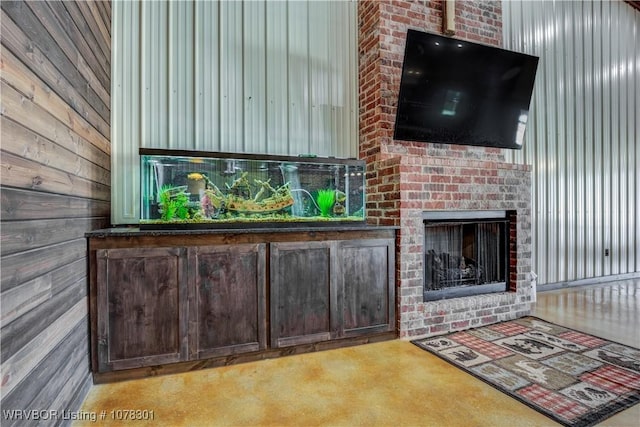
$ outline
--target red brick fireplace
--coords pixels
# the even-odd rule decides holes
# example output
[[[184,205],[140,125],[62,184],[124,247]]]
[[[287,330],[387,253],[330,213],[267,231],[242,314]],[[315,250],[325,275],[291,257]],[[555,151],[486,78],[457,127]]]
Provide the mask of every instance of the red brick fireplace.
[[[398,325],[400,338],[413,338],[444,333],[515,318],[529,313],[531,297],[531,196],[530,166],[507,163],[503,149],[470,146],[396,141],[393,137],[396,107],[402,68],[406,32],[409,28],[442,34],[443,1],[359,1],[360,156],[367,161],[368,219],[373,224],[399,226],[397,249],[397,267]],[[426,302],[423,297],[424,285],[424,212],[449,212],[453,211],[505,211],[512,221],[509,236],[510,265],[508,291]],[[455,3],[456,11],[456,33],[454,37],[497,46],[502,44],[501,1],[459,1]]]

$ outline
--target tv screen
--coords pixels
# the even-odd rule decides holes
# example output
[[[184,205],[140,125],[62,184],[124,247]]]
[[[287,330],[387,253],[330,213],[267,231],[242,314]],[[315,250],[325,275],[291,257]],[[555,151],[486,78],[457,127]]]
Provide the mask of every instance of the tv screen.
[[[408,29],[399,94],[394,134],[394,139],[413,141],[484,146],[518,149],[522,147],[538,61],[537,57],[493,47]]]

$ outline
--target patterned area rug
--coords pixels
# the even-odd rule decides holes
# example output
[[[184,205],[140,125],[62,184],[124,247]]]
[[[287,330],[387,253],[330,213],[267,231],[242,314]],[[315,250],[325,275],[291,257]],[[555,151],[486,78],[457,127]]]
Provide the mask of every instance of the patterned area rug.
[[[441,336],[412,341],[416,345],[446,360],[564,425],[569,426],[590,426],[640,402],[640,350],[550,323],[534,317],[526,317],[519,319]]]

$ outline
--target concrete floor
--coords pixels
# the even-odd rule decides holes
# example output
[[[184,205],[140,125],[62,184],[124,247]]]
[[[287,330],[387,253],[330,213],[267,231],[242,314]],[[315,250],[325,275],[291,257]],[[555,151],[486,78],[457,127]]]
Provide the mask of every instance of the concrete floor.
[[[132,425],[128,422],[116,422],[111,419],[111,411],[119,409],[140,409],[154,411],[154,421],[136,421],[133,425],[196,426],[360,426],[558,426],[555,422],[449,364],[405,341],[396,340],[379,343],[198,371],[182,374],[94,386],[83,405],[82,411],[106,412],[108,416],[99,425]],[[540,293],[533,314],[553,322],[640,348],[638,321],[640,317],[640,278],[597,285]],[[640,427],[640,404],[604,421],[601,426]],[[76,426],[93,425],[97,423],[76,422]]]
[[[533,314],[539,317],[552,322],[637,348],[640,348],[640,278],[540,293]],[[618,427],[640,427],[640,405],[636,405],[602,422],[599,426]]]

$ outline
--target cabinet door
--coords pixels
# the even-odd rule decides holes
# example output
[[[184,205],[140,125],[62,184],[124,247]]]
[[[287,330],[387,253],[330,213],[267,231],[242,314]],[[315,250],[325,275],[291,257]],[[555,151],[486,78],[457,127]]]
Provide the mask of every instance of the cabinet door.
[[[136,248],[132,249],[106,249],[97,251],[97,314],[98,364],[100,372],[177,362],[187,359],[187,295],[185,286],[181,286],[186,278],[186,257],[184,248]]]
[[[342,326],[342,336],[352,336],[377,332],[391,331],[395,330],[395,256],[393,239],[376,239],[366,240],[358,240],[342,241],[338,243],[339,285],[339,306],[337,315]]]
[[[294,243],[270,243],[270,271],[271,347],[282,347],[328,340],[336,336],[337,325],[332,324],[331,308],[336,294],[331,290],[334,284],[330,242],[299,242]]]
[[[191,359],[228,355],[242,352],[255,351],[266,348],[266,306],[265,295],[266,283],[265,262],[265,244],[239,244],[199,247],[191,248],[189,254],[190,276],[190,327]]]

